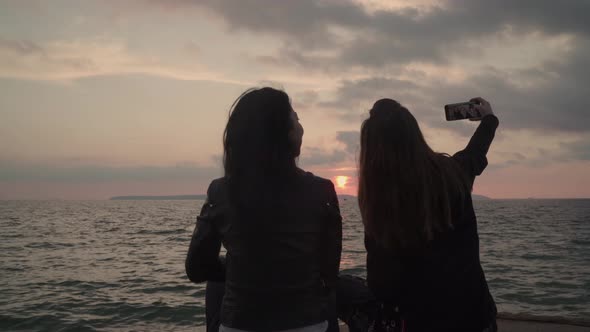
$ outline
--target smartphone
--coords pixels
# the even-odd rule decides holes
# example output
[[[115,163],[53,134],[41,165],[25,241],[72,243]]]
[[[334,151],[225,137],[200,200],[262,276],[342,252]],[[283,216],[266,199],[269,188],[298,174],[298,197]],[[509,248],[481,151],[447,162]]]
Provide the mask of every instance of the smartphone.
[[[447,121],[451,121],[467,119],[481,119],[481,113],[475,106],[479,104],[472,102],[462,102],[460,103],[448,104],[444,106],[445,114]]]

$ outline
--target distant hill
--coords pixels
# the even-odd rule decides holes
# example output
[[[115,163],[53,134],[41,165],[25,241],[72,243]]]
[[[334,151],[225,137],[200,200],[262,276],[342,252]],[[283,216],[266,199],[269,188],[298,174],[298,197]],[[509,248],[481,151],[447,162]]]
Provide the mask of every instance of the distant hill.
[[[202,200],[206,199],[207,195],[171,195],[169,196],[115,196],[110,198],[110,200]],[[339,198],[346,201],[351,200],[356,200],[358,197],[351,195],[338,195]],[[492,198],[481,195],[472,194],[473,200],[488,200]]]
[[[202,200],[206,199],[207,195],[173,195],[171,196],[119,196],[111,197],[110,200]]]
[[[480,195],[472,194],[472,199],[475,200],[490,200],[491,198],[486,196]],[[345,200],[356,200],[357,198],[356,196],[350,195],[338,195],[339,198]]]

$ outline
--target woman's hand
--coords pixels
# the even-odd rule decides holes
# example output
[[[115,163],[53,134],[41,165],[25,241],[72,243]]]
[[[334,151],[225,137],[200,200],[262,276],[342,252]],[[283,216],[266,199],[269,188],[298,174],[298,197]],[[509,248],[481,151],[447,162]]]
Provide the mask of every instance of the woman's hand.
[[[475,107],[479,112],[481,116],[479,118],[471,119],[470,120],[474,121],[478,121],[484,118],[485,116],[494,114],[490,103],[484,99],[480,97],[470,99],[470,101],[476,103]]]

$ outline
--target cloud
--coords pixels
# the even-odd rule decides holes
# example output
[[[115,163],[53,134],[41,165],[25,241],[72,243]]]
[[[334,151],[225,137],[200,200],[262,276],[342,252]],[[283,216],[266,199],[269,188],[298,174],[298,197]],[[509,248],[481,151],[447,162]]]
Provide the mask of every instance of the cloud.
[[[318,101],[319,97],[320,96],[318,92],[313,90],[306,90],[299,93],[296,93],[294,97],[296,97],[292,101],[292,102],[296,112],[298,108],[307,108],[314,104]]]
[[[586,135],[585,137],[579,139],[572,142],[567,142],[562,144],[564,159],[582,160],[586,161],[590,161],[590,135]]]
[[[9,162],[2,162],[0,165],[0,182],[5,183],[34,182],[71,183],[101,183],[108,182],[141,181],[186,180],[199,181],[216,178],[222,174],[220,168],[210,167],[203,167],[196,165],[181,164],[174,166],[114,167],[99,165],[76,166],[72,167],[38,164],[21,164]]]
[[[69,166],[64,163],[45,163],[19,162],[0,160],[0,199],[106,199],[112,196],[123,195],[157,195],[200,194],[205,193],[210,181],[223,175],[222,169],[191,163],[181,163],[169,166],[139,166],[117,167],[97,163],[85,165]]]
[[[215,0],[204,1],[176,0],[170,1],[146,0],[152,4],[167,7],[181,7],[194,6],[205,10],[220,18],[233,30],[246,30],[258,33],[265,33],[285,37],[291,41],[303,46],[323,48],[332,44],[337,35],[330,30],[330,25],[355,26],[365,21],[367,16],[362,7],[347,1],[313,1],[309,0],[293,1],[245,0],[247,1]]]
[[[528,0],[521,1],[447,0],[424,11],[410,5],[392,10],[369,10],[358,2],[344,1],[279,1],[260,0],[238,1],[225,0],[191,1],[185,0],[167,1],[149,0],[150,3],[168,7],[172,6],[183,7],[192,6],[203,9],[224,21],[231,30],[243,30],[259,34],[275,35],[284,40],[285,49],[274,58],[266,54],[260,59],[272,62],[284,60],[307,66],[311,64],[321,65],[328,61],[346,66],[379,67],[388,64],[398,64],[419,61],[446,63],[451,55],[478,56],[477,46],[470,53],[466,42],[501,33],[507,29],[513,34],[526,34],[540,31],[548,35],[572,34],[588,38],[590,34],[586,13],[590,12],[590,3],[584,0],[570,1],[566,4],[545,0],[540,1]],[[315,54],[319,50],[331,50],[332,56],[322,56]]]
[[[237,84],[243,84],[237,80],[225,79],[222,75],[213,73],[197,62],[185,63],[168,63],[157,57],[135,54],[129,50],[125,43],[109,39],[57,40],[38,42],[28,40],[0,39],[0,77],[34,80],[73,80],[87,77],[113,75],[138,74],[143,74],[183,80],[204,80]],[[194,53],[197,45],[188,43],[187,49]]]
[[[23,40],[12,40],[0,39],[0,49],[13,51],[13,52],[23,56],[33,54],[44,54],[45,50],[38,44],[31,41]]]
[[[303,93],[295,94],[294,105],[308,108],[313,105],[320,109],[329,109],[342,119],[357,122],[376,99],[388,96],[406,104],[428,125],[441,128],[447,124],[441,121],[441,105],[481,94],[491,100],[501,118],[503,128],[546,131],[587,132],[590,119],[590,103],[586,100],[590,92],[590,26],[587,22],[590,2],[584,0],[561,2],[542,0],[509,1],[459,0],[434,1],[425,9],[411,4],[374,9],[355,1],[282,1],[260,0],[233,1],[227,0],[148,0],[135,2],[146,8],[173,8],[184,13],[187,8],[196,9],[208,16],[222,20],[231,32],[250,32],[249,37],[274,35],[282,46],[278,48],[263,49],[254,57],[259,62],[280,68],[282,73],[292,70],[302,77],[308,73],[325,72],[337,86],[332,92],[325,86],[321,93],[306,85]],[[122,73],[143,73],[183,79],[225,80],[197,65],[191,67],[132,52],[124,42],[110,39],[58,40],[42,42],[0,39],[0,76],[33,79],[75,79],[81,77]],[[516,66],[512,66],[513,51],[524,37],[535,39],[532,55]],[[184,50],[199,55],[203,41],[188,41]],[[559,43],[543,43],[554,39],[564,39]],[[490,45],[492,41],[499,45],[494,51]]]
[[[384,97],[396,99],[408,107],[423,125],[423,129],[431,142],[442,141],[467,141],[474,131],[475,124],[467,122],[457,123],[449,123],[444,120],[442,106],[447,103],[465,100],[470,97],[481,95],[490,100],[500,120],[500,127],[491,152],[492,168],[502,168],[518,165],[526,165],[533,167],[561,162],[568,162],[588,159],[590,155],[590,107],[586,96],[590,96],[582,64],[587,59],[577,52],[567,64],[548,64],[542,71],[548,73],[555,69],[561,79],[549,79],[537,86],[521,86],[511,81],[511,75],[501,71],[493,70],[468,76],[464,82],[452,84],[441,84],[436,81],[424,80],[418,85],[407,84],[396,79],[364,79],[353,81],[344,81],[337,90],[335,100],[323,103],[336,105],[340,116],[347,120],[363,112],[367,117],[367,110],[375,100]],[[443,151],[452,153],[465,145],[445,146]],[[346,140],[352,144],[359,139],[351,133]],[[579,71],[573,70],[577,66],[581,66]]]
[[[526,166],[532,168],[544,167],[559,163],[573,163],[581,161],[588,160],[590,153],[590,133],[580,133],[558,132],[549,135],[545,132],[537,130],[520,130],[504,129],[500,128],[500,135],[497,135],[488,154],[488,158],[490,161],[489,169],[509,168],[516,165]]]
[[[358,153],[359,149],[360,139],[360,131],[339,131],[337,133],[336,140],[341,143],[345,144],[345,151],[350,155],[354,156]]]
[[[328,166],[340,163],[347,160],[347,155],[345,151],[339,150],[327,151],[323,149],[315,147],[307,147],[302,154],[300,161],[301,166],[305,167],[322,166]]]
[[[269,50],[255,57],[257,62],[290,70],[312,72],[322,71],[340,82],[332,98],[326,98],[326,93],[294,104],[307,107],[311,104],[330,109],[343,120],[356,121],[375,100],[384,97],[394,98],[412,107],[428,125],[441,127],[441,105],[480,95],[490,99],[502,117],[504,127],[556,131],[587,132],[590,119],[590,103],[586,100],[590,92],[590,26],[587,22],[590,2],[581,0],[562,3],[546,0],[500,1],[450,0],[435,3],[422,11],[419,6],[406,5],[387,10],[382,9],[370,10],[359,2],[345,1],[314,1],[310,0],[281,2],[264,0],[234,1],[200,1],[179,0],[165,2],[167,6],[198,8],[224,21],[231,31],[242,31],[279,37],[283,44],[274,54]],[[519,62],[515,59],[520,39],[531,40],[531,56]],[[162,1],[150,0],[151,4],[162,5]]]
[[[419,86],[411,81],[392,78],[375,77],[353,80],[345,80],[341,81],[333,99],[319,102],[318,106],[334,110],[335,114],[345,119],[358,121],[359,114],[364,114],[375,101],[382,98],[396,96],[394,97],[406,100],[415,99],[416,94],[420,92]]]
[[[395,78],[377,77],[341,81],[333,99],[320,102],[320,106],[335,109],[335,113],[345,119],[357,119],[359,113],[364,112],[377,100],[384,97],[395,99],[406,105],[421,120],[434,127],[443,128],[447,125],[442,119],[442,105],[449,103],[463,101],[471,97],[482,96],[491,102],[502,122],[502,127],[513,129],[528,129],[577,132],[588,132],[590,120],[590,83],[590,40],[568,55],[561,63],[547,62],[533,70],[505,70],[489,67],[480,72],[466,73],[465,79],[455,82],[444,82],[425,73],[416,81]],[[528,84],[520,84],[524,76]]]
[[[338,131],[336,134],[336,142],[343,146],[330,150],[318,147],[305,147],[301,157],[301,165],[305,167],[323,166],[328,167],[335,167],[340,164],[354,160],[359,147],[359,131]]]

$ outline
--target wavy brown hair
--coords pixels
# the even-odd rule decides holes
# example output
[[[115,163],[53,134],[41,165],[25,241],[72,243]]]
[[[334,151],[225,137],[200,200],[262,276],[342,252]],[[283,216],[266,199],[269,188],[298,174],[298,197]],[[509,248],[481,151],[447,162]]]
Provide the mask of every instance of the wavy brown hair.
[[[452,206],[454,199],[469,194],[470,186],[459,165],[447,155],[434,152],[426,142],[415,118],[407,109],[394,100],[382,99],[375,103],[370,112],[370,117],[363,122],[361,129],[361,139],[358,198],[366,235],[372,238],[381,246],[395,250],[401,250],[421,248],[429,241],[433,239],[435,233],[453,227]]]

